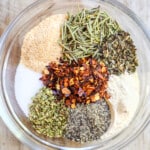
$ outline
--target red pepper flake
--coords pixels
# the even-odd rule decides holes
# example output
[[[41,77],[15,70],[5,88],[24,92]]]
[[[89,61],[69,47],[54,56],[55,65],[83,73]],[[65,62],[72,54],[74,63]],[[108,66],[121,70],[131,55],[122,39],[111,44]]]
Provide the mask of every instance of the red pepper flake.
[[[62,88],[62,94],[66,95],[70,95],[71,93],[71,91],[67,88]]]
[[[83,103],[88,104],[92,102],[95,102],[103,98],[105,99],[109,99],[111,97],[110,96],[107,92],[108,80],[109,76],[107,68],[103,62],[98,63],[95,59],[94,59],[90,57],[86,58],[80,59],[76,62],[72,61],[70,65],[68,62],[61,59],[59,64],[54,63],[56,62],[51,62],[46,68],[43,72],[43,76],[41,77],[41,81],[42,79],[44,85],[52,89],[57,97],[58,101],[65,98],[65,102],[66,106],[71,106],[69,107],[74,108],[76,107],[76,103]]]

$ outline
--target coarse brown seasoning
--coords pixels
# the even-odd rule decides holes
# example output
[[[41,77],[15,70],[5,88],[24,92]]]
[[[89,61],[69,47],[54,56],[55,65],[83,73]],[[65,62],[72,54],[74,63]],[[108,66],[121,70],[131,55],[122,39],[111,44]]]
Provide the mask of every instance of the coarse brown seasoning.
[[[23,43],[21,50],[21,63],[25,65],[27,67],[37,72],[41,72],[46,65],[51,61],[57,61],[57,58],[60,58],[62,49],[59,45],[58,43],[60,36],[60,28],[63,23],[66,19],[66,14],[55,14],[57,15],[53,15],[40,22],[38,25],[33,28],[25,35]]]

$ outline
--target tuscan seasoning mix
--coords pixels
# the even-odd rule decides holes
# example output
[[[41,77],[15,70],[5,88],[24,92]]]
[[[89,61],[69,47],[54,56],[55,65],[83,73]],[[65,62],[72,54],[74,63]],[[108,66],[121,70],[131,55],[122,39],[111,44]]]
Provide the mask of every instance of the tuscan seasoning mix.
[[[62,137],[81,143],[100,139],[108,130],[112,121],[112,114],[111,110],[116,108],[110,108],[109,100],[113,102],[114,95],[111,95],[113,90],[107,85],[113,85],[116,74],[118,78],[126,73],[133,74],[136,70],[138,63],[136,53],[136,49],[129,33],[125,32],[119,27],[118,23],[108,16],[107,12],[102,12],[99,7],[88,10],[89,9],[84,9],[76,14],[70,14],[60,15],[59,25],[55,29],[58,41],[48,40],[54,37],[49,37],[45,39],[48,45],[52,45],[45,49],[36,47],[36,51],[43,56],[38,60],[34,56],[30,56],[34,50],[34,48],[28,52],[28,48],[24,45],[22,55],[22,59],[21,63],[33,70],[38,72],[42,67],[42,74],[40,80],[43,84],[43,86],[36,95],[32,97],[32,102],[29,109],[29,119],[33,127],[37,133],[49,137],[55,137],[57,138]],[[47,53],[49,57],[52,53],[55,53],[55,47],[59,52],[58,59],[48,59]],[[119,105],[123,108],[123,104],[119,101]],[[32,66],[32,59],[36,59]],[[111,79],[111,84],[109,84],[109,79]],[[122,114],[127,113],[124,110]],[[55,27],[50,24],[51,28]],[[28,38],[25,38],[26,43]],[[46,38],[45,34],[44,32],[44,37]],[[24,57],[25,53],[27,57]],[[121,109],[117,109],[116,112]],[[55,21],[53,16],[53,21]],[[42,24],[40,24],[41,29]]]

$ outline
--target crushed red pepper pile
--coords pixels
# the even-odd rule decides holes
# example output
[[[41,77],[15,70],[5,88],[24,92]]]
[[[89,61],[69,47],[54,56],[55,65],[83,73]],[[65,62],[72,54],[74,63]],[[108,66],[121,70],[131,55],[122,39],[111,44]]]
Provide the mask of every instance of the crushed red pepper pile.
[[[56,62],[52,62],[47,66],[46,67],[40,80],[42,80],[44,85],[47,87],[51,88],[54,94],[57,98],[57,100],[60,100],[65,99],[65,102],[66,106],[70,106],[72,108],[76,108],[76,104],[79,103],[83,103],[88,104],[96,101],[102,99],[109,99],[110,95],[108,94],[106,88],[107,90],[108,83],[107,83],[109,76],[107,68],[103,62],[98,62],[94,59],[91,57],[86,57],[88,58],[83,58],[78,60],[78,62],[73,61],[70,63],[60,58],[59,63],[58,65]]]

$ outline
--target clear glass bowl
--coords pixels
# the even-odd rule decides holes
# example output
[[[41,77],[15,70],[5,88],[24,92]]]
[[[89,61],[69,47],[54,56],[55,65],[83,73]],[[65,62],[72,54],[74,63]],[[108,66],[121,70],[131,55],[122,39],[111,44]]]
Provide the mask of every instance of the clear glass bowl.
[[[71,150],[72,149],[94,149],[99,148],[102,150],[107,150],[120,149],[135,138],[148,125],[150,118],[150,58],[150,41],[145,28],[140,20],[128,9],[119,3],[113,0],[81,0],[77,1],[73,0],[39,0],[31,5],[22,12],[19,15],[9,26],[1,38],[0,45],[0,114],[5,123],[8,127],[18,139],[32,148],[37,150],[54,148]],[[96,7],[100,5],[101,9],[106,11],[110,16],[117,20],[122,28],[130,33],[133,39],[138,50],[137,50],[139,62],[138,72],[140,80],[140,104],[136,113],[133,119],[127,128],[117,135],[109,139],[103,140],[99,140],[95,142],[91,142],[84,144],[75,143],[70,141],[66,139],[45,138],[36,134],[33,130],[28,120],[21,110],[17,103],[15,96],[14,85],[14,80],[16,69],[20,59],[20,52],[23,39],[24,35],[34,26],[42,20],[48,16],[59,13],[65,13],[68,11],[75,13],[78,9],[78,7],[83,8],[91,8]]]

